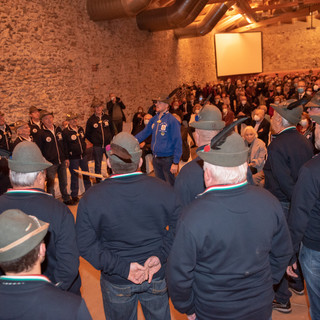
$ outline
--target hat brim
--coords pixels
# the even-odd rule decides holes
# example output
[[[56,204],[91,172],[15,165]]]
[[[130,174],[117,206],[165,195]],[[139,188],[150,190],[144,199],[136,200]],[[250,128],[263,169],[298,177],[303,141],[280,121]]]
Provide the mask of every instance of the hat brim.
[[[202,150],[197,152],[198,156],[204,161],[217,166],[226,167],[236,167],[241,165],[246,162],[247,162],[248,154],[248,148],[245,148],[247,149],[237,152],[232,152],[232,154],[228,153],[223,153],[219,150],[212,150],[212,149],[208,152],[206,152]]]
[[[24,162],[16,161],[12,159],[8,159],[8,163],[9,169],[16,172],[25,173],[35,172],[44,170],[52,166],[53,164],[45,160],[47,162]]]
[[[305,107],[310,108],[320,108],[320,105],[313,102],[312,101],[312,100],[308,102],[305,106]]]
[[[190,126],[197,129],[208,130],[220,130],[224,128],[225,126],[225,122],[221,120],[217,121],[204,121],[198,120],[200,121],[195,121],[189,124],[189,126]]]
[[[50,115],[53,116],[53,112],[49,113],[47,113],[43,115],[40,115],[40,119],[42,119],[46,116]]]
[[[131,157],[132,157],[131,160],[132,162],[130,163],[135,163],[139,161],[142,155],[142,150],[138,150],[140,151],[134,153],[130,153]],[[126,163],[126,162],[122,160],[117,156],[111,153],[111,151],[106,151],[108,157],[113,161],[120,163]]]
[[[32,236],[31,236],[26,240],[10,249],[11,250],[5,251],[0,253],[0,262],[9,262],[18,259],[22,257],[31,251],[39,245],[44,238],[48,231],[49,224],[38,220],[40,224],[40,228],[36,230],[33,232],[38,231]]]

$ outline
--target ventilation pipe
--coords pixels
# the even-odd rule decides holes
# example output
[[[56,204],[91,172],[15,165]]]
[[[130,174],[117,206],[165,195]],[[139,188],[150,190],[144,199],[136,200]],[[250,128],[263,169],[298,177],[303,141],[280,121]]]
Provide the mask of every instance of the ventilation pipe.
[[[159,31],[185,27],[194,21],[208,2],[208,0],[177,0],[172,6],[156,9],[145,11],[137,15],[137,24],[140,30]]]
[[[175,36],[178,38],[187,38],[203,36],[210,32],[216,25],[225,14],[228,10],[236,1],[230,1],[225,4],[218,4],[214,5],[212,9],[207,13],[203,20],[199,23],[193,24],[187,27],[188,28],[183,28],[175,30]]]
[[[96,21],[105,20],[109,20],[131,16],[135,16],[142,11],[146,9],[152,0],[87,0],[87,11],[89,15],[91,20]]]

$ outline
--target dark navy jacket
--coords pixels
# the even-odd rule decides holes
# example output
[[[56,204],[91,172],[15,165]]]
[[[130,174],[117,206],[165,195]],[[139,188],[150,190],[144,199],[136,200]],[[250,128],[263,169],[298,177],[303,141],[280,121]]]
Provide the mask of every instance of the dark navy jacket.
[[[66,157],[69,159],[81,159],[84,157],[86,149],[85,136],[84,130],[82,127],[78,127],[77,130],[72,129],[69,125],[68,127],[63,130],[63,142],[65,150]]]
[[[152,138],[151,147],[153,155],[157,157],[166,157],[173,156],[173,163],[178,164],[180,160],[182,153],[182,142],[179,122],[175,118],[174,116],[167,111],[162,116],[159,120],[159,113],[151,119],[146,127],[140,132],[136,136],[136,137],[140,143],[150,136],[152,133]]]
[[[268,147],[268,156],[263,170],[265,175],[265,188],[278,198],[282,202],[290,202],[291,200],[294,186],[298,178],[299,171],[303,164],[312,158],[313,154],[313,148],[311,143],[293,127],[289,127],[281,132],[280,134],[276,135]]]
[[[113,123],[111,119],[108,115],[104,114],[103,114],[101,118],[100,118],[94,114],[88,119],[88,120],[86,124],[86,131],[85,135],[88,140],[94,145],[92,146],[98,146],[103,148],[111,142],[112,138],[114,135],[114,130]]]
[[[38,139],[39,141],[41,131],[41,127],[39,126],[30,119],[28,123],[30,128],[30,133],[33,138],[33,141],[37,143]]]
[[[54,134],[48,129],[43,125],[40,134],[39,138],[35,141],[38,145],[44,157],[50,162],[54,164],[61,164],[65,159],[65,152],[63,144],[63,140],[62,131],[60,127],[54,126]]]
[[[127,278],[129,274],[130,262],[136,262],[143,264],[151,256],[157,256],[163,266],[153,278],[164,278],[164,267],[174,238],[175,228],[179,208],[176,206],[174,193],[172,187],[159,179],[139,173],[132,173],[127,175],[115,175],[94,186],[87,191],[79,203],[76,224],[77,240],[81,256],[89,262],[97,269],[102,271],[102,276],[109,281],[116,284],[132,284]],[[169,230],[165,229],[169,225]]]
[[[34,320],[38,319],[47,320],[91,320],[91,317],[84,301],[81,297],[68,292],[64,292],[58,289],[45,277],[40,275],[34,276],[21,276],[17,277],[5,276],[0,277],[0,320]]]
[[[195,312],[198,320],[259,320],[266,320],[270,318],[272,310],[272,301],[274,296],[273,285],[279,282],[285,272],[289,260],[292,254],[292,247],[288,228],[279,201],[264,189],[242,183],[238,185],[211,187],[199,198],[194,201],[188,208],[184,209],[169,257],[167,267],[167,277],[169,293],[175,308],[181,312],[189,315]]]
[[[74,221],[73,215],[65,204],[55,199],[49,194],[40,189],[31,189],[25,190],[15,189],[7,192],[0,197],[0,213],[8,209],[19,209],[27,214],[32,215],[50,224],[48,234],[45,239],[47,249],[46,254],[46,259],[42,266],[42,273],[48,277],[54,284],[59,283],[59,287],[63,290],[68,290],[75,293],[79,293],[81,282],[78,271],[79,265],[79,255],[76,241]]]
[[[312,250],[320,251],[320,171],[320,156],[317,155],[305,164],[301,169],[298,180],[294,188],[289,218],[288,222],[291,234],[293,244],[294,252],[298,254],[301,242],[302,240],[303,245]]]

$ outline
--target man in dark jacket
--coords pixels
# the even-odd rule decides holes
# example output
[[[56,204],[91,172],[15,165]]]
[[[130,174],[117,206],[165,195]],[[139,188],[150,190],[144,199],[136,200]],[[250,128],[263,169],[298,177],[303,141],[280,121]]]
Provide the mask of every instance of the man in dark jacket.
[[[123,111],[126,107],[125,106],[121,99],[114,94],[115,93],[110,93],[109,96],[110,100],[108,101],[106,106],[107,108],[108,115],[109,115],[115,127],[115,131],[116,133],[120,133],[121,132],[123,128],[123,124],[126,120],[126,118]]]
[[[268,157],[264,167],[265,181],[265,188],[278,198],[282,206],[286,218],[288,218],[290,204],[294,187],[297,180],[300,168],[313,156],[313,148],[311,143],[302,135],[296,130],[296,126],[301,119],[303,108],[296,100],[287,100],[279,105],[271,104],[275,111],[271,121],[271,125],[272,129],[275,134],[273,139],[268,148]],[[273,306],[275,310],[285,313],[291,312],[290,298],[291,294],[288,289],[288,280],[284,276],[276,290],[275,299]],[[289,282],[295,292],[302,294],[304,289],[302,274],[295,282]]]
[[[14,188],[9,190],[0,197],[0,212],[10,209],[17,208],[28,214],[33,215],[49,223],[49,231],[45,240],[47,247],[47,259],[42,265],[43,274],[49,278],[55,285],[63,290],[75,293],[80,294],[81,279],[78,272],[79,264],[79,255],[76,243],[74,220],[73,216],[68,207],[61,202],[55,199],[49,194],[44,192],[44,188],[46,176],[45,172],[52,164],[45,160],[36,144],[32,142],[24,141],[19,143],[13,152],[12,159],[9,159],[10,179]]]
[[[11,152],[12,151],[11,140],[12,133],[10,127],[6,124],[5,120],[5,116],[3,112],[0,111],[0,149]]]
[[[294,252],[290,265],[287,269],[288,276],[296,277],[294,270],[297,269],[297,257],[300,248],[300,254],[299,258],[307,288],[310,307],[310,314],[312,320],[320,319],[320,284],[319,280],[320,276],[320,208],[320,201],[319,197],[320,191],[320,155],[318,154],[301,167],[298,180],[293,191],[290,213],[288,222],[291,234]],[[315,137],[316,147],[320,148],[320,115],[315,115],[311,118],[316,122]]]
[[[91,318],[85,303],[80,297],[70,293],[61,291],[46,277],[41,275],[41,265],[45,258],[46,248],[43,242],[44,238],[47,233],[49,224],[40,220],[34,216],[28,215],[17,209],[11,209],[0,214],[0,267],[5,271],[6,275],[0,277],[0,299],[1,319],[29,320],[34,319],[51,319],[90,320]]]
[[[54,183],[55,177],[58,173],[59,184],[60,190],[64,203],[68,205],[72,205],[73,203],[70,196],[67,191],[67,174],[66,169],[69,164],[69,162],[65,155],[65,150],[63,145],[63,141],[62,130],[59,126],[54,126],[54,120],[53,113],[46,110],[42,110],[40,114],[40,118],[42,122],[42,127],[39,139],[35,141],[38,145],[43,155],[47,160],[53,164],[50,168],[47,169],[47,192],[55,196]]]
[[[88,166],[88,162],[86,154],[85,132],[82,127],[77,125],[78,114],[69,113],[67,116],[68,126],[63,131],[63,141],[67,159],[69,160],[69,169],[71,177],[71,195],[73,203],[77,203],[79,200],[78,196],[79,190],[79,178],[78,174],[73,169],[79,169],[79,167],[84,171],[89,171]],[[89,176],[84,175],[83,179],[85,190],[86,191],[90,188],[91,182]]]
[[[272,311],[273,285],[279,281],[283,275],[292,252],[292,248],[288,228],[279,201],[267,191],[248,184],[246,180],[248,150],[242,138],[236,133],[225,135],[221,132],[213,138],[214,143],[203,146],[197,153],[204,162],[204,177],[207,190],[187,208],[183,211],[175,239],[168,260],[167,275],[169,294],[174,305],[177,310],[188,315],[188,319],[209,320],[246,320],[251,319],[270,320]]]
[[[40,111],[42,111],[34,106],[29,107],[29,111],[30,119],[28,123],[30,127],[30,131],[32,138],[33,136],[33,141],[37,143],[38,140],[40,136],[41,130]]]
[[[94,110],[94,114],[89,118],[86,124],[86,131],[85,136],[89,142],[93,144],[93,156],[95,163],[95,173],[101,174],[101,166],[102,160],[104,153],[106,156],[105,149],[106,145],[108,145],[114,135],[114,131],[113,124],[111,118],[107,114],[103,113],[103,107],[101,103],[97,103],[93,105]],[[101,180],[97,179],[97,183]]]
[[[198,157],[197,157],[185,165],[181,170],[176,179],[174,187],[175,192],[182,206],[186,207],[195,199],[197,195],[201,193],[205,190],[205,186],[203,174],[203,161]],[[196,143],[199,147],[209,143],[214,136],[225,126],[225,122],[222,119],[221,111],[215,106],[205,105],[198,115],[195,122],[190,123],[191,127],[195,128]]]
[[[161,320],[170,319],[167,290],[164,274],[166,262],[173,240],[178,212],[172,187],[157,178],[148,176],[138,171],[142,163],[141,152],[138,141],[130,134],[123,132],[115,136],[108,148],[108,163],[114,174],[103,182],[90,188],[80,200],[78,209],[76,227],[78,243],[81,256],[93,265],[96,269],[101,270],[101,287],[105,313],[107,319],[137,319],[137,302],[140,301],[146,319]]]

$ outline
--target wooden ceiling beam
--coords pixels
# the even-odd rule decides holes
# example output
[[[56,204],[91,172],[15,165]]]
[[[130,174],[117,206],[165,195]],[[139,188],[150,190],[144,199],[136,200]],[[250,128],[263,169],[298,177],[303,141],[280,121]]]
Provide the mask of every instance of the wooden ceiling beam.
[[[279,22],[283,22],[292,20],[294,18],[298,18],[300,17],[309,15],[309,7],[297,11],[288,13],[282,14],[276,17],[263,20],[256,23],[246,25],[246,26],[238,28],[232,30],[232,32],[244,32],[248,31],[269,25],[275,24]],[[315,5],[310,7],[311,12],[312,11],[319,11],[320,9],[320,5]]]
[[[320,4],[320,1],[314,0],[305,0],[300,2],[296,1],[294,2],[289,2],[280,4],[272,5],[267,5],[255,7],[252,8],[252,11],[256,11],[254,12],[261,11],[266,11],[273,10],[290,8],[294,7],[298,7],[302,5],[313,5]]]

